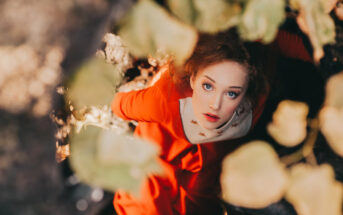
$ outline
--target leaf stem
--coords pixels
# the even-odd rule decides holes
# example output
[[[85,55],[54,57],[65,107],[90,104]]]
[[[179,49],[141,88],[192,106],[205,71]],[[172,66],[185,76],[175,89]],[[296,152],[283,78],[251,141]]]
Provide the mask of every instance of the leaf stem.
[[[307,138],[302,148],[289,155],[284,156],[281,158],[281,162],[282,162],[287,166],[289,166],[305,158],[308,163],[313,165],[317,165],[317,162],[315,156],[313,152],[314,145],[316,141],[318,135],[319,129],[319,125],[318,118],[313,118],[315,119],[309,120],[309,124],[311,130],[310,130]]]

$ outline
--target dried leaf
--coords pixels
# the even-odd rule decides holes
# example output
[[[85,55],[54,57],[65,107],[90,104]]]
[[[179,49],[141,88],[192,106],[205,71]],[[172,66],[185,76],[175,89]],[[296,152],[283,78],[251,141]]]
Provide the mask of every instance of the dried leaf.
[[[104,50],[106,61],[106,62],[118,65],[119,67],[123,72],[132,67],[132,59],[129,53],[129,52],[128,48],[124,46],[120,37],[111,33],[106,33],[103,39],[103,40],[106,44],[106,46]]]
[[[279,161],[278,156],[271,146],[267,143],[262,141],[254,141],[243,146],[225,158],[223,162],[223,168],[221,176],[221,183],[224,200],[232,204],[244,207],[253,208],[262,208],[267,206],[272,203],[279,201],[283,196],[286,189],[287,181],[287,175],[283,165]]]
[[[334,176],[334,172],[331,166],[324,164],[318,167],[313,167],[306,164],[299,164],[291,168],[291,176],[290,185],[288,189],[286,194],[286,198],[294,207],[298,214],[305,215],[321,215],[325,214],[336,215],[341,215],[341,205],[343,200],[342,185],[335,180]]]
[[[160,49],[175,57],[175,63],[181,66],[184,62],[192,53],[197,41],[197,34],[196,30],[172,17],[161,7],[155,3],[149,0],[138,1],[121,25],[119,33],[125,45],[127,45],[133,55],[137,57],[146,57],[157,52]]]
[[[72,80],[68,83],[67,98],[74,105],[76,109],[81,109],[85,106],[101,106],[110,104],[113,98],[115,91],[115,86],[121,82],[123,76],[121,71],[115,66],[107,63],[103,60],[94,58],[81,65],[80,67],[75,73],[75,75]]]
[[[274,1],[266,0],[250,0],[245,3],[244,10],[239,22],[238,27],[240,34],[243,39],[255,41],[256,40],[260,40],[265,43],[268,43],[273,41],[278,31],[279,26],[285,18],[285,0],[272,0]]]
[[[118,135],[114,130],[103,130],[96,127],[90,126],[78,133],[72,136],[70,145],[71,149],[71,154],[70,158],[71,166],[80,180],[93,186],[100,187],[109,191],[113,191],[120,189],[130,192],[134,194],[138,194],[140,189],[141,184],[148,174],[161,172],[161,168],[157,162],[158,151],[156,147],[146,141],[130,136]]]
[[[335,27],[334,22],[330,16],[330,15],[326,13],[324,6],[320,0],[291,0],[290,3],[293,8],[299,10],[299,14],[297,18],[297,22],[301,30],[308,36],[310,40],[314,50],[314,55],[313,57],[316,63],[324,56],[323,46],[327,44],[335,42]]]
[[[333,150],[339,155],[343,157],[343,107],[342,109],[338,109],[334,107],[326,106],[325,107],[321,109],[319,116],[320,124],[320,128],[328,143]]]
[[[343,71],[331,77],[327,82],[326,86],[326,90],[325,105],[328,106],[332,106],[338,108],[338,109],[343,108],[343,93],[342,95],[343,89]]]
[[[306,135],[306,129],[307,121],[306,119],[309,109],[306,103],[298,102],[287,100],[283,100],[278,106],[276,110],[273,115],[273,119],[272,123],[269,123],[267,127],[268,132],[276,141],[282,145],[290,147],[294,146],[300,143],[305,139]]]

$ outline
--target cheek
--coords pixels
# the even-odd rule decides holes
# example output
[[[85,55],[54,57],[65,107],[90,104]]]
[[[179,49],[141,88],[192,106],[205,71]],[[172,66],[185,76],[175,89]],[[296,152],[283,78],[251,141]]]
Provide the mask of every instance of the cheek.
[[[229,102],[225,104],[225,107],[223,107],[223,115],[228,119],[232,117],[230,116],[232,116],[234,112],[237,108],[239,106],[239,102]]]
[[[193,92],[193,101],[194,101],[199,104],[203,104],[203,105],[207,103],[208,103],[208,97],[207,99],[208,95],[206,93],[199,89],[195,89]]]

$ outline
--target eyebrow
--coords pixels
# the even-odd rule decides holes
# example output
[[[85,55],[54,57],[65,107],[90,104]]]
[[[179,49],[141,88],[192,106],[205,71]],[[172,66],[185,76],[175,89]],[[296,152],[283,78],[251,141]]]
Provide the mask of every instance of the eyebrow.
[[[231,87],[227,87],[229,88],[242,89],[243,89],[243,87],[237,86],[229,86]],[[208,76],[206,75],[204,75],[204,76],[213,82],[216,83],[215,80],[214,80]]]

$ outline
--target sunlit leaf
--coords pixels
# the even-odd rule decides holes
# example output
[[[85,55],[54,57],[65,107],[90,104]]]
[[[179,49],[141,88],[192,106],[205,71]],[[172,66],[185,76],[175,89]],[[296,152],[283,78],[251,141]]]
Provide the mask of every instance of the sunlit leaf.
[[[331,106],[341,109],[339,108],[343,108],[343,71],[333,76],[327,81],[326,88],[325,105],[327,106]]]
[[[101,106],[110,104],[113,98],[115,91],[115,86],[121,82],[123,76],[121,71],[115,66],[107,63],[101,59],[93,58],[80,66],[75,73],[74,77],[69,81],[67,88],[67,100],[72,102],[76,109],[80,109],[85,106]]]
[[[235,22],[234,18],[242,11],[241,6],[236,3],[229,3],[225,0],[196,0],[193,1],[197,14],[195,21],[195,26],[201,31],[210,32],[214,33],[215,32],[221,31],[233,26]]]
[[[325,107],[321,109],[319,116],[320,124],[320,128],[328,143],[333,150],[339,155],[343,157],[343,107],[342,109],[338,109],[334,107],[326,106]]]
[[[168,6],[173,14],[177,17],[183,21],[188,24],[193,24],[196,17],[196,11],[194,7],[193,0],[168,0],[167,2]]]
[[[140,139],[127,135],[119,135],[113,130],[104,130],[93,126],[89,126],[78,134],[72,136],[70,145],[71,149],[71,154],[70,158],[71,166],[80,180],[93,186],[100,187],[107,190],[112,191],[119,189],[127,191],[135,194],[139,193],[141,184],[148,174],[161,172],[160,166],[157,162],[158,149],[152,144]]]
[[[324,55],[323,46],[329,43],[335,43],[335,27],[334,22],[330,16],[325,10],[324,6],[321,2],[321,0],[291,0],[290,3],[293,8],[299,10],[299,14],[297,18],[298,25],[303,32],[306,33],[310,40],[314,50],[313,57],[317,63]]]
[[[278,155],[268,143],[261,141],[256,141],[247,144],[241,147],[231,154],[226,157],[223,162],[223,167],[221,177],[221,183],[224,200],[232,204],[250,208],[262,208],[267,206],[272,203],[279,201],[283,196],[286,189],[287,181],[287,175],[283,165],[279,161]]]
[[[307,122],[306,118],[309,110],[308,106],[304,103],[287,100],[283,100],[278,106],[276,110],[273,115],[273,121],[268,124],[267,128],[268,132],[276,141],[282,145],[291,147],[296,145],[300,143],[305,139],[306,135],[306,130]]]
[[[175,58],[176,65],[181,65],[192,53],[197,41],[197,33],[195,29],[179,21],[175,18],[170,16],[167,11],[152,1],[146,0],[138,2],[125,19],[120,27],[119,34],[124,42],[128,47],[133,55],[137,57],[146,57],[155,53],[160,49],[166,52]]]
[[[279,26],[285,18],[285,0],[248,0],[245,4],[244,11],[240,19],[238,26],[239,31],[242,38],[248,40],[260,40],[265,43],[268,43],[273,41],[275,37],[278,30]]]
[[[323,6],[325,13],[328,13],[334,9],[336,5],[338,0],[321,0],[321,3]]]
[[[342,21],[343,19],[343,3],[340,3],[335,9],[335,14],[338,19]]]
[[[286,194],[286,198],[294,207],[298,214],[303,215],[321,215],[325,214],[336,215],[341,215],[342,197],[342,185],[335,180],[334,176],[334,172],[331,166],[325,164],[318,167],[313,167],[306,164],[299,164],[291,168],[291,178],[289,187]]]
[[[240,5],[236,2],[230,2],[226,0],[168,0],[168,5],[172,12],[179,18],[185,22],[193,25],[197,27],[200,31],[213,33],[227,29],[233,26],[237,23],[238,19],[237,15],[241,13],[242,9]]]

